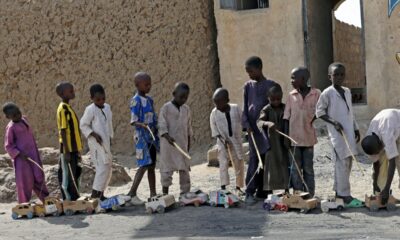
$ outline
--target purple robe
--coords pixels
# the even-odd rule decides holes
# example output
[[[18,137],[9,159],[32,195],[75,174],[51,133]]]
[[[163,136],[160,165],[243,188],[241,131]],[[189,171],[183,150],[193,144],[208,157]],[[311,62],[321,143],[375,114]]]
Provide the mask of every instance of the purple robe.
[[[266,153],[269,148],[268,140],[264,133],[260,132],[256,124],[258,119],[260,115],[261,110],[269,103],[267,95],[269,88],[273,86],[275,82],[271,80],[263,80],[259,82],[252,80],[246,82],[244,89],[244,102],[242,118],[242,124],[243,128],[247,129],[250,127],[253,131],[254,137],[260,154]],[[249,135],[250,150],[250,154],[254,156],[255,153],[251,139]]]
[[[45,181],[45,176],[41,169],[33,163],[20,157],[20,153],[22,153],[33,160],[41,166],[42,164],[36,143],[32,130],[25,118],[23,118],[18,122],[14,122],[10,121],[6,128],[5,137],[5,141],[4,148],[13,160],[18,198],[18,202],[21,203],[30,202],[33,190],[42,201],[49,195]]]

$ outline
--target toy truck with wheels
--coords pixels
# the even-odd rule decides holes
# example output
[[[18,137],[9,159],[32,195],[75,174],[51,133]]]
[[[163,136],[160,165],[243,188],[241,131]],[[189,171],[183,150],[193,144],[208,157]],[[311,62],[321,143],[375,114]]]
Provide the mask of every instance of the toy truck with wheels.
[[[31,219],[34,217],[35,209],[35,204],[31,203],[21,203],[23,204],[19,204],[12,208],[12,218],[15,220],[19,218],[19,217],[23,217],[25,216],[29,219]]]
[[[234,206],[239,206],[240,202],[239,198],[235,195],[228,191],[224,190],[219,190],[217,191],[212,191],[209,196],[209,202],[210,206],[215,207],[219,206],[223,206],[226,208],[228,208]]]
[[[115,195],[117,196],[113,196],[103,201],[100,201],[97,208],[96,209],[96,213],[103,212],[104,212],[111,209],[112,210],[117,210],[121,207],[122,207],[128,202],[132,199],[131,198],[130,196],[122,195]]]
[[[175,199],[173,195],[167,195],[161,196],[163,195],[159,195],[149,199],[149,201],[145,204],[146,212],[149,214],[151,214],[155,212],[162,213],[164,213],[166,209],[175,207],[176,202]]]
[[[200,190],[195,190],[191,192],[189,192],[187,193],[182,195],[179,200],[180,200],[180,205],[182,206],[191,205],[195,205],[193,206],[198,207],[201,205],[205,204],[208,200],[208,194],[205,193]]]
[[[59,216],[60,215],[63,213],[63,206],[61,200],[57,199],[59,198],[51,197],[46,197],[44,201],[44,204],[40,205],[39,204],[35,205],[34,210],[35,208],[35,215],[40,216],[38,217],[43,217],[47,215]]]
[[[343,199],[334,197],[332,197],[321,201],[321,208],[322,212],[327,213],[331,210],[337,210],[342,211],[344,208],[344,203]]]
[[[306,213],[310,211],[311,210],[316,208],[318,203],[318,199],[312,198],[308,192],[296,192],[292,194],[285,194],[282,198],[282,203],[288,206],[289,209],[299,209],[301,212]]]
[[[268,195],[268,198],[264,200],[263,206],[264,210],[270,211],[268,210],[279,210],[281,211],[285,210],[283,206],[282,208],[282,199],[283,193],[280,193],[276,194]],[[274,207],[278,206],[277,209]]]
[[[92,214],[95,210],[98,205],[98,201],[99,200],[88,197],[80,197],[78,200],[74,201],[64,201],[63,203],[64,211],[65,215],[70,216],[77,212],[84,212],[88,214]]]
[[[389,199],[388,200],[387,204],[383,205],[381,202],[381,197],[379,193],[375,195],[370,195],[372,196],[365,195],[365,204],[368,209],[372,212],[375,212],[379,210],[380,209],[385,208],[389,211],[393,211],[396,210],[397,206],[396,205],[397,200],[395,199],[390,191]]]

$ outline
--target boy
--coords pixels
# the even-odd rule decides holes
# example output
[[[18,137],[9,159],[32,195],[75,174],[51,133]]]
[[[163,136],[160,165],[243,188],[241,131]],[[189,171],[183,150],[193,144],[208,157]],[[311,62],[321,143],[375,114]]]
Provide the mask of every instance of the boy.
[[[90,87],[90,94],[92,102],[86,109],[80,121],[81,130],[83,134],[87,139],[91,155],[91,159],[96,168],[96,172],[93,184],[91,198],[98,198],[102,201],[106,199],[104,196],[104,192],[107,187],[111,177],[112,171],[112,166],[111,139],[113,136],[112,115],[111,108],[105,101],[106,100],[105,91],[102,85],[98,84],[95,84]]]
[[[26,203],[31,201],[32,189],[43,203],[45,199],[49,194],[45,181],[44,173],[42,170],[42,164],[34,136],[32,130],[25,117],[22,117],[21,111],[19,110],[18,106],[13,103],[7,103],[3,105],[3,113],[5,114],[6,118],[10,120],[6,128],[5,137],[5,149],[13,160],[18,200],[19,203]],[[35,163],[31,162],[32,159]]]
[[[228,172],[229,166],[229,161],[232,161],[236,177],[236,189],[239,194],[243,191],[240,189],[244,187],[244,170],[243,151],[241,134],[242,130],[241,123],[241,112],[240,107],[236,104],[229,104],[229,93],[226,89],[220,88],[214,92],[213,99],[215,106],[210,115],[210,122],[212,137],[217,139],[219,165],[220,169],[221,189],[225,190],[227,185],[229,185],[229,176]]]
[[[388,200],[396,166],[400,174],[399,147],[397,143],[400,136],[400,110],[396,109],[385,109],[380,112],[372,119],[368,130],[366,136],[362,141],[361,145],[365,153],[369,155],[374,162],[373,166],[374,170],[373,175],[373,188],[375,195],[380,192],[382,204],[386,204]]]
[[[175,143],[181,147],[184,151],[188,152],[190,148],[190,140],[192,135],[191,114],[189,106],[185,104],[188,98],[190,90],[188,85],[184,83],[176,83],[173,93],[173,100],[164,104],[160,111],[159,127],[161,139],[160,167],[162,191],[165,196],[169,193],[169,188],[172,184],[173,171],[178,171],[179,173],[181,195],[190,191],[190,185],[191,185],[189,172],[190,170],[190,161],[176,149],[173,145]]]
[[[283,117],[285,106],[282,102],[283,93],[280,84],[276,84],[270,88],[268,94],[269,104],[261,110],[260,116],[257,122],[258,128],[268,136],[270,148],[266,154],[264,168],[264,176],[263,189],[269,194],[271,194],[273,190],[279,190],[284,189],[288,192],[289,186],[288,152],[284,145],[284,138],[275,130],[284,131],[284,122]]]
[[[314,146],[317,142],[316,132],[312,124],[315,119],[315,115],[316,105],[321,94],[319,90],[308,86],[307,84],[310,76],[309,70],[304,67],[299,67],[292,70],[291,75],[291,83],[294,89],[290,92],[286,102],[285,112],[283,117],[285,120],[285,128],[289,130],[289,136],[295,140],[298,144],[296,146],[292,143],[295,159],[300,169],[311,196],[314,196],[315,192],[315,184],[313,164]],[[294,191],[302,191],[306,190],[303,185],[301,178],[296,168],[291,168],[292,184]],[[286,140],[285,143],[291,143]]]
[[[262,169],[257,173],[259,162],[255,148],[256,145],[261,155],[261,159],[264,159],[269,146],[267,138],[264,134],[260,132],[256,124],[260,114],[260,111],[269,103],[266,94],[275,83],[275,81],[267,80],[262,71],[262,60],[258,57],[250,57],[245,64],[246,71],[251,79],[244,84],[244,101],[242,119],[242,126],[249,133],[250,154],[248,168],[246,178],[246,187],[247,185],[245,202],[248,204],[254,204],[256,201],[253,195],[257,192],[256,197],[261,198],[266,198],[267,196],[263,189],[263,176],[264,174]],[[254,144],[250,135],[253,134],[256,142]]]
[[[144,203],[137,195],[137,190],[146,170],[148,179],[150,191],[150,197],[156,196],[156,179],[155,174],[156,156],[159,145],[159,140],[157,134],[157,116],[154,109],[154,102],[152,98],[147,95],[151,89],[151,79],[150,75],[144,72],[137,72],[134,77],[134,81],[137,92],[132,99],[130,108],[131,112],[131,123],[135,128],[135,133],[136,155],[137,165],[139,168],[136,173],[132,186],[128,195],[131,196],[131,203],[134,205],[143,205]]]
[[[349,182],[352,164],[352,153],[356,154],[356,144],[360,139],[360,135],[357,124],[354,118],[353,113],[350,89],[341,86],[345,78],[345,68],[343,64],[339,63],[333,63],[329,66],[328,75],[329,79],[332,83],[332,85],[323,91],[317,104],[316,111],[316,117],[320,118],[328,123],[328,130],[330,139],[334,149],[333,159],[335,159],[335,178],[334,189],[338,198],[342,198],[345,204],[345,207],[351,208],[364,207],[364,202],[352,197],[350,191],[350,180]],[[350,144],[350,152],[345,142],[345,136]]]
[[[79,180],[82,170],[80,165],[81,157],[80,153],[82,149],[82,144],[78,118],[75,112],[69,104],[70,101],[75,98],[74,86],[68,82],[60,82],[56,88],[56,92],[62,100],[57,109],[57,123],[59,132],[60,152],[60,158],[58,176],[59,184],[60,182],[62,196],[64,200],[76,201],[79,197]]]

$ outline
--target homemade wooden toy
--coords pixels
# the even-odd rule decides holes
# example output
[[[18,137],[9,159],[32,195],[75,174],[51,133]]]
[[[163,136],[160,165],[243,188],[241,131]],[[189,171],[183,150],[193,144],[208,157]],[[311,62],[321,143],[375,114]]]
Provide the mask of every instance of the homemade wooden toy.
[[[208,194],[205,193],[200,190],[194,190],[196,191],[189,192],[185,194],[180,197],[180,205],[182,206],[191,205],[195,205],[193,206],[198,207],[201,205],[205,204],[208,200]]]
[[[219,206],[223,206],[226,208],[228,208],[234,206],[238,206],[240,205],[240,201],[238,197],[230,192],[226,190],[217,190],[219,191],[214,191],[210,192],[209,198],[209,202],[210,206],[215,207]]]
[[[78,200],[74,201],[64,201],[63,203],[64,211],[65,215],[70,216],[76,213],[77,212],[84,212],[88,214],[92,214],[94,212],[98,205],[98,201],[99,200],[88,197],[80,197]]]
[[[176,202],[174,196],[172,195],[165,195],[163,196],[159,195],[149,199],[149,201],[145,204],[146,212],[149,214],[151,214],[155,212],[162,213],[164,213],[166,209],[172,208],[175,207]]]
[[[296,192],[292,194],[287,194],[283,195],[282,199],[282,203],[287,205],[289,209],[298,209],[305,213],[309,212],[311,210],[316,208],[318,203],[318,201],[316,198],[312,198],[308,192]]]
[[[389,211],[393,211],[397,209],[396,202],[397,201],[390,192],[389,198],[387,204],[383,205],[381,202],[381,197],[379,194],[375,195],[369,195],[371,196],[365,195],[365,204],[368,209],[372,212],[375,212],[379,210],[380,209],[385,208]]]
[[[331,210],[337,210],[342,211],[344,208],[344,203],[343,199],[339,198],[332,197],[321,201],[321,208],[322,212],[327,213]]]

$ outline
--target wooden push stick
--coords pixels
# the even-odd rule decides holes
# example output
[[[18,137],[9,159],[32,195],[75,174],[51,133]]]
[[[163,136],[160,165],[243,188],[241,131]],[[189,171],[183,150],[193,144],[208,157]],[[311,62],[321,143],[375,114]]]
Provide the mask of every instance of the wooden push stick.
[[[250,135],[253,142],[254,147],[256,151],[259,162],[259,168],[262,169],[263,169],[263,165],[260,153],[259,152],[256,141],[255,140],[253,132],[250,132]]]
[[[70,163],[68,163],[68,167],[71,175],[72,181],[73,179],[73,183],[77,193],[79,193],[79,191],[75,180],[75,176],[73,174],[72,169]]]
[[[27,160],[33,163],[40,169],[41,169],[41,170],[44,174],[44,169],[36,162],[32,159],[28,157]]]
[[[277,133],[285,137],[295,144],[295,145],[299,145],[298,144],[294,139],[283,133],[278,130],[276,130]]]
[[[297,163],[293,153],[290,148],[289,151],[289,152],[292,158],[293,163],[295,166],[300,178],[301,178],[301,180],[305,187],[308,193],[309,191],[310,193],[308,186],[305,181],[303,177],[303,175]]]
[[[234,161],[233,160],[231,149],[229,144],[226,144],[227,148],[228,155],[231,162],[236,172],[236,168],[237,169]]]
[[[356,164],[360,171],[363,177],[365,174],[364,175],[364,171],[359,164],[358,160],[357,159],[351,149],[349,144],[348,139],[346,135],[343,130],[340,131],[342,136],[343,137],[345,142],[348,149],[351,154],[352,158],[356,163]]]
[[[188,159],[191,160],[191,156],[187,153],[175,142],[173,142],[173,146],[183,155]]]
[[[156,142],[156,139],[153,133],[148,125],[146,125],[146,128],[149,132],[154,142],[155,140]]]

